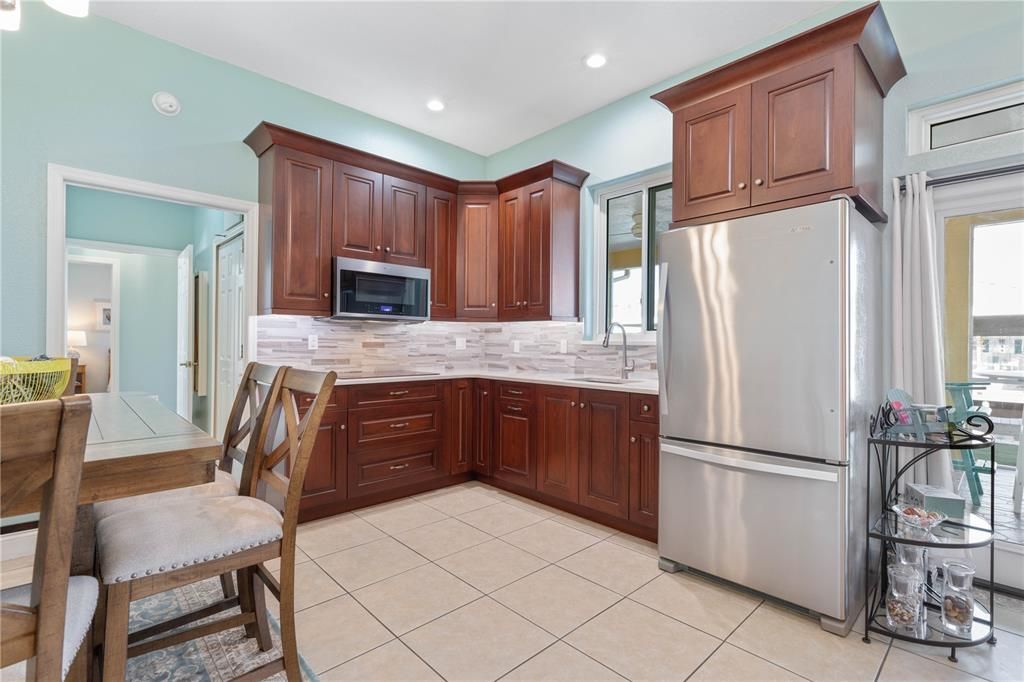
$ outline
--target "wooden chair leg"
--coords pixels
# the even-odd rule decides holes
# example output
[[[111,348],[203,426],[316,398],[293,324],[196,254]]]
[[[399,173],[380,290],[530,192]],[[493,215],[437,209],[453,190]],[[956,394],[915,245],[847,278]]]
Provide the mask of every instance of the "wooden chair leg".
[[[281,646],[286,676],[289,682],[301,682],[301,673],[297,643],[295,614],[294,581],[294,571],[282,571],[281,575],[279,607],[279,619]]]
[[[255,570],[250,567],[247,571],[247,579],[252,587],[252,606],[256,618],[255,627],[258,646],[261,651],[267,651],[273,648],[273,644],[268,621],[265,599],[265,586]]]
[[[236,572],[239,606],[242,613],[253,613],[255,609],[253,603],[253,587],[252,582],[249,578],[248,568],[243,568]],[[250,623],[245,625],[245,633],[247,638],[252,638],[257,636],[257,629],[255,623]]]
[[[129,612],[130,602],[130,583],[115,583],[107,586],[106,615],[105,631],[104,635],[103,676],[103,682],[124,682],[126,669]]]
[[[225,599],[230,599],[236,596],[236,592],[231,572],[220,574],[220,580],[223,594]]]

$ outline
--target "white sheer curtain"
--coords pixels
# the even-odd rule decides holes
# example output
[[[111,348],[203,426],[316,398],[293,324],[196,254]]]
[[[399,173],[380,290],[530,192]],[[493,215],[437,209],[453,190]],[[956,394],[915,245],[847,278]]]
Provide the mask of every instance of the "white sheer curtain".
[[[893,179],[894,200],[890,227],[892,235],[892,384],[905,390],[920,404],[947,404],[944,382],[944,364],[935,217],[931,190],[926,188],[927,175],[923,172],[905,177],[906,190],[902,197],[898,179]],[[948,454],[944,456],[934,455],[917,464],[904,480],[926,483],[952,489],[952,466]]]

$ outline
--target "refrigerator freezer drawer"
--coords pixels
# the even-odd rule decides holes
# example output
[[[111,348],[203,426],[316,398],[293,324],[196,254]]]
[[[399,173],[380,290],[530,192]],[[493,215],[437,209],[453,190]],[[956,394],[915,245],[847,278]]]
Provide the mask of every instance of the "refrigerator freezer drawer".
[[[765,593],[839,620],[846,619],[847,468],[674,441],[662,439],[660,449],[659,555],[676,562]]]

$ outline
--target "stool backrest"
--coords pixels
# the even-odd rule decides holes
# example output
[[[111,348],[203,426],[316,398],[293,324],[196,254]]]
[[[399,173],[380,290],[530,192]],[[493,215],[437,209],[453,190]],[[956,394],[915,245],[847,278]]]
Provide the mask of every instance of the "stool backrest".
[[[0,406],[0,516],[16,510],[23,511],[26,500],[38,496],[40,500],[36,549],[29,606],[2,603],[0,619],[0,667],[32,658],[29,664],[29,679],[58,680],[62,677],[64,627],[72,545],[79,499],[79,489],[91,411],[89,396],[79,395],[50,400]]]
[[[283,377],[286,367],[250,362],[243,372],[227,422],[223,439],[223,451],[219,466],[221,470],[231,473],[233,469],[233,463],[237,461],[243,468],[248,453],[255,445],[256,440],[252,435],[258,421],[262,417],[270,401],[272,391],[278,379]]]

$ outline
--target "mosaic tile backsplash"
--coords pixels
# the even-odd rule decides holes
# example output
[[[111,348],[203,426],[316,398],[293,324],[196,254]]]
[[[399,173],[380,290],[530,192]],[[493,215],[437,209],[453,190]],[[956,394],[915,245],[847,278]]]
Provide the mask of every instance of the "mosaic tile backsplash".
[[[373,370],[446,371],[545,372],[586,376],[614,376],[618,373],[621,338],[616,334],[610,349],[582,341],[582,323],[562,322],[447,322],[403,323],[364,321],[327,322],[299,316],[268,315],[256,317],[256,358],[263,362],[319,369],[333,369],[341,376]],[[656,379],[656,348],[645,346],[629,346],[629,358],[636,361],[635,378]],[[318,350],[308,350],[307,337],[314,334],[318,335]],[[465,349],[456,349],[457,339],[465,339]],[[566,353],[559,352],[563,339],[566,343]]]

